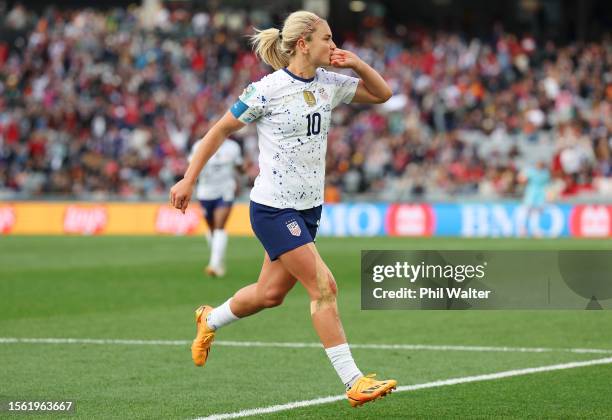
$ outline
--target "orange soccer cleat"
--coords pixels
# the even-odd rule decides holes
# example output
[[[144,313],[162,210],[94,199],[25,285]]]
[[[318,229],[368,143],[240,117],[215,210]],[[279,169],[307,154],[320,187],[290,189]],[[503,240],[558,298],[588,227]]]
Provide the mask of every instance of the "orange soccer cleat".
[[[213,307],[204,305],[196,309],[195,314],[196,328],[197,332],[191,347],[192,354],[192,358],[196,366],[204,366],[209,354],[211,345],[215,337],[215,331],[209,328],[206,322],[206,317],[213,309]]]
[[[370,374],[372,375],[363,376],[356,381],[353,385],[346,393],[350,404],[354,407],[362,405],[366,403],[383,397],[392,392],[397,387],[397,381],[392,379],[380,381],[374,379],[375,374]]]

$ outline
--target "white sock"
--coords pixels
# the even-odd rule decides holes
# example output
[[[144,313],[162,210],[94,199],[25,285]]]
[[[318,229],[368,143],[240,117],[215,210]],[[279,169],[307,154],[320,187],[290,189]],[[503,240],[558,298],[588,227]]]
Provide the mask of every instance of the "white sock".
[[[214,229],[212,236],[212,248],[210,262],[210,266],[214,268],[222,268],[224,262],[225,254],[227,243],[227,235],[225,230],[219,229]]]
[[[357,379],[363,375],[356,365],[351,354],[348,344],[345,343],[334,347],[324,349],[325,350],[332,364],[341,380],[345,385],[347,389],[351,387]]]
[[[233,322],[239,319],[236,315],[233,314],[230,308],[230,298],[226,302],[212,310],[208,315],[206,319],[207,325],[214,330],[216,330]]]
[[[207,244],[210,248],[212,240],[212,235],[209,229],[205,232],[205,236],[207,243]]]

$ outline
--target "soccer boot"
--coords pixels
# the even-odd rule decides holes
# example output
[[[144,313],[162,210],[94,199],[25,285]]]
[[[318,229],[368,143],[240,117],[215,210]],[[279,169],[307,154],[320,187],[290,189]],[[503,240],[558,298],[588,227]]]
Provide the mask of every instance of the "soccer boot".
[[[209,354],[211,345],[214,340],[215,335],[215,331],[208,327],[206,320],[207,315],[214,309],[210,306],[203,305],[196,309],[195,313],[196,329],[197,333],[191,347],[192,358],[196,366],[204,366]]]
[[[354,407],[362,405],[366,403],[383,397],[392,392],[392,390],[396,389],[397,381],[392,379],[380,381],[374,379],[375,374],[370,374],[372,375],[363,376],[356,381],[353,385],[346,393],[349,403]]]

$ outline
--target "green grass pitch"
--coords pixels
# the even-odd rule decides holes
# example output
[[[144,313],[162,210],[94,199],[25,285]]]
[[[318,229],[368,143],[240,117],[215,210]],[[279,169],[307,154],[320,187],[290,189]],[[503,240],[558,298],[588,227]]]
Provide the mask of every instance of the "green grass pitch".
[[[256,280],[264,251],[254,238],[229,238],[227,277],[209,280],[202,273],[208,251],[203,237],[9,237],[0,237],[0,338],[70,338],[191,341],[194,332],[193,309],[201,303],[220,304],[240,287]],[[191,362],[189,344],[167,345],[5,343],[0,343],[0,400],[76,400],[76,414],[70,418],[97,419],[192,418],[341,394],[344,390],[321,348],[299,348],[214,346],[206,368],[195,368]],[[350,344],[409,344],[612,349],[612,313],[608,311],[360,311],[360,249],[612,249],[612,240],[531,240],[481,239],[320,238],[318,248],[335,275],[339,288],[339,307]],[[344,401],[277,412],[260,418],[534,418],[612,418],[612,364],[587,367],[398,393],[355,410]],[[353,354],[362,371],[398,379],[400,385],[420,384],[439,380],[608,357],[612,355],[562,352],[489,352],[425,350],[376,350],[355,348]],[[309,304],[305,293],[298,284],[282,305],[221,329],[216,340],[314,343],[318,341],[310,323]],[[0,418],[19,418],[4,411]],[[35,418],[56,418],[60,415],[40,415]]]

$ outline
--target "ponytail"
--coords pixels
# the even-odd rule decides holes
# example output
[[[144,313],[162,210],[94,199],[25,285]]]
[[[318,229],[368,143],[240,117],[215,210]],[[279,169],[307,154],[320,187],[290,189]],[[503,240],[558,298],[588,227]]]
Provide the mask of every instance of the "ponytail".
[[[269,28],[271,29],[260,30],[256,29],[256,34],[250,37],[255,52],[264,62],[272,67],[276,70],[288,66],[290,55],[283,51],[280,30],[275,28]]]
[[[256,33],[250,37],[255,53],[259,56],[262,61],[271,66],[276,70],[288,66],[290,58],[295,55],[295,51],[298,40],[302,37],[308,41],[312,40],[311,35],[316,29],[316,25],[322,19],[313,13],[305,11],[297,11],[289,15],[284,22],[282,32],[276,28],[271,28],[263,30],[256,29]]]

